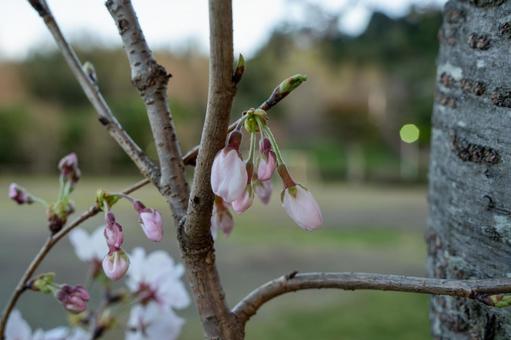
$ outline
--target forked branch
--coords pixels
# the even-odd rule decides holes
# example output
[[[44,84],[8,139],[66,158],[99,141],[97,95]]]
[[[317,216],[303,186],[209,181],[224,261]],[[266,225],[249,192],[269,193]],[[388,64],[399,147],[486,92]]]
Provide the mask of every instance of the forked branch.
[[[294,272],[268,282],[254,290],[242,300],[233,308],[233,312],[243,325],[267,302],[281,295],[292,292],[309,289],[324,289],[329,288],[347,290],[372,290],[419,293],[437,295],[444,295],[474,299],[486,304],[491,305],[487,297],[489,295],[505,293],[511,293],[511,279],[457,280],[438,279],[408,276],[367,273],[355,273],[351,272],[337,273],[300,273]]]
[[[107,0],[106,6],[117,26],[131,69],[132,82],[138,90],[144,101],[148,116],[160,163],[161,177],[158,187],[163,196],[169,201],[176,220],[180,220],[185,215],[188,201],[188,188],[184,172],[184,165],[181,158],[181,151],[172,120],[172,115],[167,102],[167,87],[168,81],[171,76],[164,67],[156,62],[148,45],[132,4],[130,0]]]
[[[144,177],[148,178],[154,183],[158,183],[159,179],[159,170],[154,164],[124,129],[115,117],[99,90],[98,86],[93,81],[85,72],[77,55],[62,33],[46,1],[47,0],[30,0],[28,1],[43,19],[48,29],[52,35],[66,62],[99,116],[99,120],[106,128],[110,134],[123,150],[130,157]]]

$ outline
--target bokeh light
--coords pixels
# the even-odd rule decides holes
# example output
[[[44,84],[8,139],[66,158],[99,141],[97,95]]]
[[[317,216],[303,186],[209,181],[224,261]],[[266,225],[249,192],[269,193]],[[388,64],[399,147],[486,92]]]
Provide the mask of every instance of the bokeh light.
[[[408,143],[412,143],[416,142],[419,138],[420,132],[418,127],[414,124],[406,124],[401,127],[400,132],[400,137],[403,142]]]

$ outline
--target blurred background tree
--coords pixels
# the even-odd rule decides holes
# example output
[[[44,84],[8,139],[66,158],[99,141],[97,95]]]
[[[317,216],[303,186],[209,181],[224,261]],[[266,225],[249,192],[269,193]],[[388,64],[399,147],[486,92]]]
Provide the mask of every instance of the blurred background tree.
[[[322,180],[389,181],[403,180],[424,181],[426,161],[429,146],[430,114],[433,97],[437,32],[441,19],[440,10],[433,8],[414,8],[404,17],[392,18],[381,12],[374,12],[365,31],[358,36],[351,36],[340,31],[338,23],[343,13],[335,15],[326,12],[318,5],[305,3],[307,16],[303,21],[282,22],[274,31],[269,39],[247,62],[248,67],[234,104],[234,113],[253,107],[262,101],[281,79],[298,72],[308,74],[309,81],[292,101],[287,101],[270,114],[279,133],[286,139],[286,147],[294,150],[290,162],[308,175]],[[135,169],[102,130],[98,128],[88,103],[68,69],[62,66],[61,56],[52,48],[39,48],[22,60],[1,62],[0,70],[0,172],[23,171],[31,173],[50,172],[59,156],[72,149],[80,153],[85,171],[96,174],[135,173]],[[142,103],[130,83],[128,65],[121,50],[90,41],[82,37],[75,42],[82,60],[88,60],[95,65],[101,89],[126,129],[150,154],[154,154],[147,122]],[[207,87],[207,57],[193,46],[176,53],[160,50],[156,58],[174,73],[169,90],[179,134],[186,149],[197,143],[204,113]],[[407,123],[415,124],[420,129],[420,137],[409,152],[404,152],[399,134],[400,127]],[[414,162],[417,171],[408,177],[399,172],[403,162]]]

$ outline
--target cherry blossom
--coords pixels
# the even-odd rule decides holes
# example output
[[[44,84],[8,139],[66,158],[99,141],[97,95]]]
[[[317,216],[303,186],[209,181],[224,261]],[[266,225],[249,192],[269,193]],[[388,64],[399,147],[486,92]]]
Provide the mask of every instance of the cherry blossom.
[[[172,258],[164,251],[156,251],[146,255],[145,250],[139,247],[133,250],[131,256],[131,264],[128,274],[127,284],[131,291],[135,292],[142,304],[146,304],[150,302],[155,302],[162,306],[179,309],[187,307],[190,303],[190,298],[181,279],[184,272],[184,267],[180,264],[175,264]]]
[[[131,309],[125,340],[158,340],[162,339],[171,340],[177,339],[184,323],[184,320],[178,316],[170,309],[164,307],[154,302],[152,302],[146,305],[137,305]]]
[[[7,322],[5,332],[6,340],[91,340],[91,335],[80,328],[75,328],[71,329],[66,327],[59,327],[46,331],[39,329],[32,334],[31,326],[23,318],[19,310],[13,310]]]

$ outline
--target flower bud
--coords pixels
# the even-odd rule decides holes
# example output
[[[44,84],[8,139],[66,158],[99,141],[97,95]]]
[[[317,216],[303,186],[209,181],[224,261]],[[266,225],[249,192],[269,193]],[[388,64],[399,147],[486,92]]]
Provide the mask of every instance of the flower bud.
[[[254,194],[251,185],[248,185],[245,191],[241,197],[236,200],[232,202],[232,207],[235,212],[239,214],[244,212],[245,211],[252,205],[253,201]]]
[[[270,141],[265,137],[260,143],[260,151],[262,156],[259,162],[257,176],[259,180],[264,181],[270,180],[277,166],[276,157],[275,153],[272,150]]]
[[[238,60],[235,70],[233,74],[233,79],[232,79],[235,84],[239,83],[239,82],[241,79],[245,70],[245,60],[242,54],[240,54]]]
[[[232,216],[229,211],[228,207],[225,203],[220,197],[216,196],[211,219],[211,226],[212,232],[215,236],[217,230],[221,230],[227,237],[232,231],[234,227],[234,221]]]
[[[232,202],[242,196],[247,185],[247,181],[248,177],[245,163],[244,163],[239,154],[239,147],[241,140],[241,133],[237,131],[233,131],[230,136],[228,145],[217,153],[212,166],[211,181],[212,190],[216,195],[221,197],[228,203]]]
[[[57,293],[56,296],[57,298],[62,304],[66,310],[72,313],[81,313],[87,309],[87,304],[90,298],[90,296],[86,289],[82,285],[73,286],[67,285],[63,285]]]
[[[48,227],[52,234],[53,235],[60,231],[63,227],[67,221],[67,215],[62,215],[58,213],[55,205],[49,208],[47,212],[48,220]]]
[[[311,193],[305,188],[300,185],[294,185],[285,189],[282,194],[282,205],[287,213],[294,221],[298,225],[305,230],[311,231],[319,227],[323,222],[323,218],[318,204]]]
[[[66,156],[59,161],[58,167],[62,176],[68,180],[72,185],[78,182],[80,178],[81,174],[80,170],[78,167],[78,159],[75,153],[71,153]]]
[[[124,276],[127,271],[129,267],[129,258],[123,250],[119,248],[119,250],[111,252],[105,256],[102,263],[103,271],[107,277],[113,280],[118,280]]]
[[[262,181],[256,180],[258,181],[254,181],[254,189],[255,193],[259,198],[263,204],[268,204],[271,198],[272,190],[272,184],[271,180]]]
[[[123,230],[121,224],[117,223],[115,217],[113,213],[109,211],[106,215],[106,223],[104,231],[104,235],[110,252],[119,250],[124,240]]]
[[[163,239],[163,220],[161,214],[157,210],[153,209],[147,208],[139,201],[135,201],[133,204],[134,209],[139,213],[139,218],[140,224],[147,238],[152,241],[158,242]]]
[[[31,281],[29,282],[28,286],[31,290],[39,292],[46,294],[52,293],[55,289],[54,285],[54,281],[55,273],[45,273],[40,275]]]
[[[21,205],[22,204],[32,204],[33,200],[31,196],[26,192],[26,190],[20,187],[15,183],[11,183],[9,187],[9,192],[8,194],[10,199],[14,200],[17,204]]]

